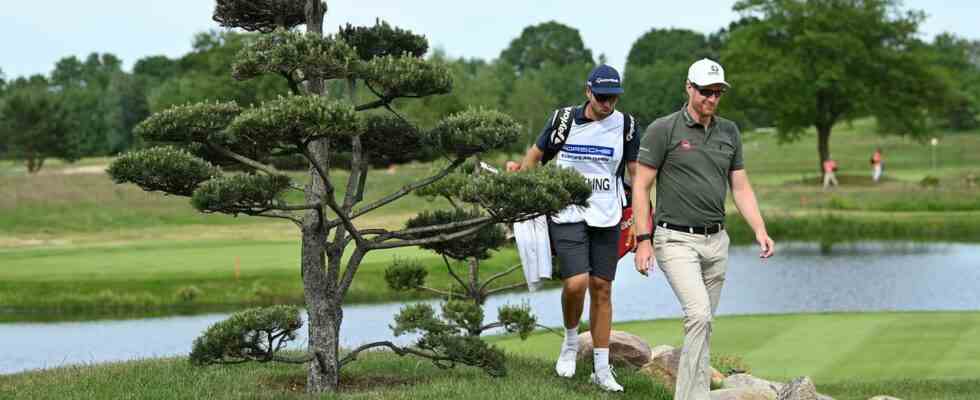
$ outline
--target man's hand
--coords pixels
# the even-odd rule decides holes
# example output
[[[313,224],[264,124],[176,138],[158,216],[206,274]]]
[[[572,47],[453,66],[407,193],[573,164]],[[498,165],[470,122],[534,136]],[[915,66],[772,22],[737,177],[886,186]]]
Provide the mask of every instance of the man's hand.
[[[761,231],[756,233],[756,240],[760,247],[760,258],[767,258],[771,257],[774,253],[774,242],[765,231]]]
[[[514,161],[508,160],[505,164],[505,170],[508,172],[515,172],[520,170],[520,164]]]
[[[636,244],[635,256],[634,261],[636,270],[644,276],[648,276],[649,269],[654,265],[654,250],[650,240],[645,240]]]
[[[635,222],[631,223],[625,245],[631,251],[636,251],[636,226]]]

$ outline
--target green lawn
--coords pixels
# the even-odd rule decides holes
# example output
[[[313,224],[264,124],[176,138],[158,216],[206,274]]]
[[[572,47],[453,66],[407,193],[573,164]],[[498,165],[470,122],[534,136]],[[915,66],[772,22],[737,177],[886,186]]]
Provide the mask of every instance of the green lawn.
[[[980,356],[980,312],[805,314],[801,315],[719,317],[713,325],[712,350],[714,354],[738,355],[748,364],[754,375],[777,380],[786,380],[805,375],[812,377],[818,385],[830,383],[892,381],[910,378],[930,380],[980,378],[975,365]],[[653,345],[662,344],[680,346],[683,340],[682,322],[674,319],[617,323],[612,328],[639,335]],[[515,337],[499,338],[496,343],[510,352],[543,359],[553,358],[562,339],[558,335],[539,333],[524,342]]]
[[[779,381],[806,374],[815,380],[818,390],[839,400],[865,400],[875,395],[888,394],[904,399],[972,400],[980,390],[980,378],[974,368],[980,356],[980,313],[898,313],[834,314],[721,317],[715,322],[713,353],[742,355],[754,375]],[[388,353],[370,353],[343,371],[341,395],[321,397],[328,399],[603,399],[671,399],[671,395],[644,377],[626,370],[619,371],[620,382],[626,387],[626,394],[604,394],[586,382],[590,366],[580,364],[576,378],[569,380],[554,377],[551,363],[560,338],[552,334],[539,333],[525,342],[509,337],[492,339],[509,353],[507,378],[490,378],[475,368],[437,369],[431,363],[414,358],[398,358]],[[293,365],[252,364],[202,368],[192,367],[184,357],[63,368],[0,376],[0,393],[17,398],[46,399],[131,398],[299,399],[305,383],[305,367]],[[635,333],[655,344],[680,344],[682,327],[677,319],[617,324],[613,327]]]
[[[143,241],[114,245],[49,248],[26,248],[0,249],[0,256],[4,261],[0,273],[0,303],[8,312],[0,315],[0,320],[35,320],[82,319],[101,315],[140,314],[140,310],[156,313],[239,309],[248,305],[303,304],[302,284],[299,273],[299,245],[297,241],[250,240],[200,240],[196,241]],[[363,261],[347,297],[348,302],[373,302],[417,299],[430,296],[421,292],[400,293],[389,290],[384,279],[384,271],[395,258],[415,258],[430,266],[429,285],[436,288],[448,289],[451,280],[440,257],[433,253],[416,247],[370,252]],[[480,265],[484,274],[493,274],[517,263],[518,259],[514,249],[504,249],[497,256]],[[181,299],[178,292],[192,286],[200,290],[200,295],[190,300]],[[501,285],[519,282],[524,277],[518,271],[494,283]],[[467,267],[453,264],[460,274]],[[236,260],[239,274],[236,280]]]

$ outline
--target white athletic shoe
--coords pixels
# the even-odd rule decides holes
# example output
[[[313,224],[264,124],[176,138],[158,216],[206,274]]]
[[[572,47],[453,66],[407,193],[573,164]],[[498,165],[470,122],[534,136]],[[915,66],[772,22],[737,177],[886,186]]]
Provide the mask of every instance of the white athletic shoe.
[[[574,376],[576,369],[577,350],[563,347],[555,366],[555,370],[558,376],[568,378],[570,378]]]
[[[591,382],[598,385],[602,389],[611,392],[623,392],[624,388],[615,380],[615,376],[610,365],[609,370],[592,373],[590,377]]]

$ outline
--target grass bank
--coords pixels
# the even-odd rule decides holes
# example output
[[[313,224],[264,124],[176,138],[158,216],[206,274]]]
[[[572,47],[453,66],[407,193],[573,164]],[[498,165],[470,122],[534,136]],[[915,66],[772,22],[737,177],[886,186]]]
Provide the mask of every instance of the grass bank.
[[[840,400],[865,400],[875,395],[888,394],[905,399],[973,400],[980,389],[980,380],[971,367],[980,355],[980,342],[973,340],[980,331],[980,313],[873,313],[720,317],[716,320],[712,351],[717,354],[736,354],[742,356],[755,375],[772,379],[786,379],[805,374],[814,378],[819,391]],[[399,358],[387,353],[371,353],[351,365],[342,376],[342,390],[339,395],[319,397],[326,399],[592,399],[597,398],[670,400],[671,396],[658,385],[631,371],[621,370],[618,378],[628,392],[616,395],[603,394],[587,382],[588,366],[582,365],[572,381],[553,376],[552,359],[560,338],[542,332],[524,342],[507,336],[492,339],[509,354],[508,377],[490,378],[476,369],[465,367],[448,370],[437,369],[428,362],[412,358]],[[0,376],[0,393],[16,398],[49,399],[129,398],[300,399],[305,382],[305,366],[252,364],[202,368],[192,367],[184,357],[63,368]],[[613,328],[629,331],[655,344],[680,344],[680,320],[617,323]]]
[[[299,269],[299,245],[297,241],[202,240],[198,241],[141,241],[123,245],[87,246],[75,248],[34,248],[0,249],[0,256],[4,261],[0,274],[0,321],[83,319],[101,317],[144,316],[148,314],[185,313],[233,310],[255,305],[288,304],[303,304],[303,292]],[[451,279],[441,258],[432,252],[416,248],[370,252],[359,267],[357,278],[348,293],[346,301],[356,303],[412,300],[431,297],[424,292],[396,292],[389,289],[384,279],[385,270],[395,258],[414,258],[431,267],[427,283],[435,288],[448,289]],[[505,248],[492,259],[481,264],[481,271],[485,276],[502,271],[519,262],[515,250]],[[497,281],[494,285],[505,285],[523,281],[519,271]],[[466,266],[454,265],[454,269],[465,270]]]

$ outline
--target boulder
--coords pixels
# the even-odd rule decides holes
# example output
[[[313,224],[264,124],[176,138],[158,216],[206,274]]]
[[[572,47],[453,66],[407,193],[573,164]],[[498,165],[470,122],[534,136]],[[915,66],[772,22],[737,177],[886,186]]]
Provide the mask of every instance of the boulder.
[[[770,389],[777,393],[786,385],[778,382],[773,382],[752,376],[751,374],[735,374],[725,378],[722,387],[727,388],[757,388]]]
[[[770,389],[761,388],[743,387],[744,388],[722,389],[709,392],[710,400],[776,400],[777,396],[776,392]]]
[[[645,365],[639,371],[664,385],[669,392],[673,393],[675,389],[677,374],[681,352],[681,349],[675,349],[670,351],[664,352],[653,358]]]
[[[641,338],[627,332],[612,330],[610,336],[609,350],[610,352],[610,362],[618,366],[626,366],[635,368],[639,368],[648,363],[651,358],[651,350],[649,345]],[[593,355],[593,345],[591,335],[588,331],[579,335],[579,348],[578,359],[591,360]]]
[[[777,400],[818,400],[818,397],[815,386],[810,378],[805,376],[797,378],[786,384],[778,392]]]
[[[674,351],[676,349],[672,346],[666,345],[659,345],[651,348],[651,360],[656,357],[668,352]]]
[[[640,368],[640,372],[651,377],[655,380],[663,384],[671,393],[675,388],[679,365],[680,358],[682,349],[676,348],[671,348],[667,351],[667,346],[657,346],[652,353],[657,354],[651,358],[649,362]],[[711,387],[722,388],[725,377],[722,373],[711,367]]]
[[[712,372],[710,383],[710,387],[713,389],[719,389],[723,388],[724,383],[725,375],[720,372],[713,367],[711,367],[711,374]]]

